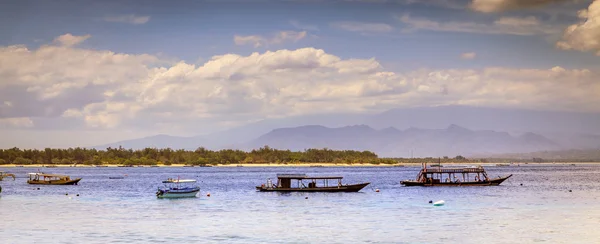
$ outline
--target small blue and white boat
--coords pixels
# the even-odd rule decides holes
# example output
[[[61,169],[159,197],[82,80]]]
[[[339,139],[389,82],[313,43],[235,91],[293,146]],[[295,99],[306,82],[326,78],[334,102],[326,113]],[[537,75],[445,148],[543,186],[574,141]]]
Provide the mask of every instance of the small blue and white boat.
[[[156,194],[158,198],[179,198],[192,197],[196,197],[200,190],[200,187],[196,186],[181,186],[181,184],[195,183],[197,180],[187,179],[168,179],[168,180],[161,182],[165,184],[165,187],[161,189],[160,186]]]

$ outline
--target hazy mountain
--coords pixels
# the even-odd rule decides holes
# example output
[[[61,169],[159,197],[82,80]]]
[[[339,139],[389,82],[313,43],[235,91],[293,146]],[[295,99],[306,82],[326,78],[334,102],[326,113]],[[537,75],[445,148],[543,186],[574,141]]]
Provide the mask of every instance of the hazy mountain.
[[[252,123],[232,129],[217,132],[206,135],[199,135],[187,137],[178,136],[160,135],[121,141],[92,147],[98,149],[105,149],[108,147],[117,147],[121,146],[125,148],[140,149],[148,147],[158,147],[156,148],[169,147],[175,149],[195,149],[199,147],[203,147],[214,150],[226,148],[231,149],[239,148],[242,144],[250,141],[274,129],[284,127],[293,127],[305,125],[309,122],[320,125],[337,127],[352,124],[358,124],[365,119],[369,115],[346,114],[327,114],[323,115],[297,116],[291,117],[265,120]]]
[[[375,128],[384,128],[392,126],[401,129],[403,129],[415,126],[422,128],[443,128],[450,124],[458,124],[467,128],[478,130],[492,130],[512,132],[557,133],[555,132],[567,133],[600,134],[600,113],[586,113],[568,112],[542,111],[519,109],[506,109],[460,106],[440,106],[438,107],[426,107],[395,109],[390,110],[367,118],[363,123]]]
[[[201,136],[193,137],[182,137],[166,135],[158,135],[136,139],[121,141],[113,143],[96,146],[92,148],[101,149],[105,149],[109,147],[116,148],[120,146],[124,148],[130,149],[142,149],[147,147],[156,148],[167,148],[167,147],[175,149],[188,149],[195,148],[194,145],[204,145],[208,144],[206,141],[207,139]]]
[[[540,135],[532,133],[527,133],[520,136],[512,136],[505,132],[499,132],[488,130],[477,131],[471,130],[455,125],[451,125],[445,129],[426,129],[410,128],[406,130],[400,130],[393,128],[377,130],[365,125],[332,128],[311,125],[291,128],[276,129],[260,137],[246,145],[244,149],[256,148],[266,145],[279,149],[302,150],[309,148],[319,148],[363,150],[369,150],[386,157],[408,157],[412,156],[416,157],[437,156],[453,156],[460,155],[467,156],[477,154],[491,154],[529,152],[545,150],[557,150],[561,148],[558,144]]]
[[[432,140],[436,131],[448,131],[448,137],[454,133],[457,138],[462,139],[471,134],[476,130],[477,140],[490,140],[483,143],[495,144],[494,148],[486,147],[472,147],[480,151],[504,151],[518,147],[507,147],[503,140],[519,139],[533,145],[539,141],[544,141],[538,135],[559,145],[561,149],[589,149],[600,148],[600,114],[538,111],[514,109],[501,109],[460,106],[442,106],[438,107],[429,107],[394,109],[378,114],[333,114],[302,116],[263,120],[228,130],[205,135],[185,137],[162,135],[124,141],[93,147],[103,149],[109,146],[114,147],[122,146],[126,148],[163,147],[194,149],[201,146],[210,149],[235,148],[239,149],[246,148],[253,143],[257,143],[256,139],[268,133],[290,133],[277,130],[281,128],[300,127],[310,130],[319,131],[318,126],[304,126],[309,125],[347,128],[336,130],[338,138],[346,140],[335,145],[346,145],[350,148],[364,148],[352,139],[372,136],[365,131],[379,132],[379,142],[371,141],[369,145],[379,145],[378,151],[389,153],[396,152],[400,155],[410,155],[411,149],[415,156],[421,155],[430,156],[449,152],[445,148],[452,147],[455,141]],[[313,134],[295,135],[294,146],[300,145],[299,141],[307,141],[306,145],[326,145],[325,141],[315,141]],[[277,139],[283,146],[291,143],[283,139]],[[414,143],[402,138],[414,136]],[[358,124],[366,125],[355,127],[343,127]],[[467,128],[455,126],[447,127],[451,124],[457,124]],[[535,149],[535,146],[529,146],[521,149]],[[451,146],[440,146],[448,142]],[[539,148],[546,147],[542,143]],[[393,144],[387,143],[394,140]],[[455,147],[461,146],[460,142]]]

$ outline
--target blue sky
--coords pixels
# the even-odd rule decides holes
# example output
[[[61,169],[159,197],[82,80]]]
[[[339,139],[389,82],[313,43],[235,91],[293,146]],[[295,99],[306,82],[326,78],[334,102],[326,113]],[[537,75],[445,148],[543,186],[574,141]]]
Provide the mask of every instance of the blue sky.
[[[560,35],[508,35],[421,30],[410,33],[402,33],[407,26],[397,19],[404,14],[441,22],[453,21],[479,23],[492,23],[501,16],[522,17],[533,16],[554,26],[565,26],[578,21],[574,13],[579,9],[585,8],[586,3],[568,5],[569,11],[560,6],[550,6],[547,11],[525,10],[499,14],[483,14],[467,9],[456,9],[445,6],[431,6],[435,0],[409,4],[393,1],[386,3],[372,3],[344,1],[250,1],[147,1],[142,5],[135,1],[20,1],[4,4],[0,18],[3,34],[0,38],[1,45],[25,44],[31,47],[52,41],[56,36],[66,33],[77,35],[89,34],[95,37],[82,45],[83,47],[129,53],[145,53],[160,54],[190,62],[225,53],[248,54],[255,51],[264,52],[266,47],[237,46],[232,42],[233,35],[271,35],[282,30],[293,30],[300,31],[302,26],[308,26],[308,34],[318,36],[296,42],[271,46],[271,49],[311,47],[320,48],[344,58],[376,58],[399,68],[421,66],[436,68],[456,68],[494,66],[545,68],[559,65],[565,67],[597,67],[598,60],[592,53],[570,52],[556,49],[553,44]],[[392,31],[365,35],[332,27],[330,23],[348,21],[386,24],[392,27]],[[102,21],[106,17],[127,15],[147,16],[150,20],[143,24],[129,24]],[[456,62],[455,57],[464,52],[476,52],[479,57],[478,62]],[[466,6],[469,1],[453,1],[458,6]]]
[[[0,4],[0,66],[0,135],[20,138],[17,146],[48,146],[46,141],[34,142],[43,132],[64,137],[66,141],[51,145],[63,146],[77,143],[91,145],[158,133],[186,135],[207,133],[266,119],[327,113],[375,113],[400,107],[451,105],[591,112],[600,112],[595,104],[600,90],[598,82],[600,44],[595,42],[600,36],[600,3],[596,1],[546,0],[531,2],[515,0],[435,0],[329,1],[321,0],[251,1],[125,1],[5,1]]]

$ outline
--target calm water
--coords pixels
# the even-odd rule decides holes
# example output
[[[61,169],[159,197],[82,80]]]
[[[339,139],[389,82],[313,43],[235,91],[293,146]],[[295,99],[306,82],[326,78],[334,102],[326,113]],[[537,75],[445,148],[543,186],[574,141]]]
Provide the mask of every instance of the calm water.
[[[216,242],[235,243],[540,243],[600,243],[600,165],[584,166],[547,166],[487,167],[488,174],[493,177],[512,173],[513,177],[498,187],[442,188],[403,187],[398,184],[401,179],[414,178],[419,169],[415,167],[365,168],[354,167],[294,168],[253,168],[249,167],[217,168],[42,168],[42,172],[66,174],[84,179],[76,186],[39,186],[27,185],[25,177],[26,173],[38,170],[33,168],[0,168],[18,175],[17,180],[0,181],[3,190],[0,194],[0,243],[151,243],[155,242],[210,243]],[[296,193],[288,194],[255,192],[254,186],[264,183],[268,177],[275,178],[276,173],[304,173],[316,175],[344,175],[344,183],[372,182],[359,193]],[[157,199],[154,194],[162,179],[177,177],[197,179],[202,191],[200,197],[193,199]],[[429,201],[446,200],[446,206],[433,207]],[[108,176],[126,176],[123,180],[110,180]]]

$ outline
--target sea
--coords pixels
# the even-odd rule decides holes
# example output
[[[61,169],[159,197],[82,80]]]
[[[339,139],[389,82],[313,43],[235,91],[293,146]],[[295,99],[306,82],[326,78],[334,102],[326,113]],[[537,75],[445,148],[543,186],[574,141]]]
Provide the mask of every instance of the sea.
[[[190,167],[70,168],[0,168],[0,170],[16,174],[18,179],[0,181],[0,243],[307,243],[570,243],[600,243],[600,164],[529,165],[498,167],[485,167],[490,177],[514,175],[500,186],[476,187],[402,187],[399,182],[406,179],[414,179],[419,171],[419,167]],[[344,176],[343,183],[371,182],[366,188],[356,193],[291,193],[257,192],[254,187],[266,183],[268,178],[275,181],[277,173],[304,173],[315,176],[332,175]],[[196,179],[201,191],[197,198],[177,199],[158,199],[154,193],[166,178]],[[26,184],[27,172],[38,172],[65,174],[83,178],[77,186],[42,186]],[[445,201],[444,206],[433,206],[429,201]],[[108,179],[121,175],[124,179]]]

